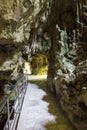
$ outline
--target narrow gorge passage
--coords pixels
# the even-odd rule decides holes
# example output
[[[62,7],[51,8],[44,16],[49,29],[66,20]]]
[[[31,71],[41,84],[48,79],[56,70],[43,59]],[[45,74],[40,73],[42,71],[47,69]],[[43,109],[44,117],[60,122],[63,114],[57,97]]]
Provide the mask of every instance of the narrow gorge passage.
[[[18,120],[11,123],[15,116],[19,118],[20,110],[24,108],[24,117],[22,111],[23,120],[21,120],[21,123],[19,122],[18,130],[39,130],[43,130],[47,127],[47,130],[87,130],[87,0],[0,0],[0,130],[15,130],[17,129],[12,127],[12,123],[15,128]],[[32,85],[28,86],[27,92],[25,96],[26,89],[26,83],[31,82],[29,76],[39,76],[39,81],[38,78],[32,79],[32,83],[37,84],[41,88],[34,88]],[[39,108],[41,111],[40,117],[41,116],[40,120],[37,120],[36,117],[40,118],[35,111],[36,110],[39,111]],[[47,76],[47,81],[40,78],[43,74]],[[34,96],[36,101],[31,101],[30,97]],[[48,117],[42,115],[43,111],[47,113]],[[35,106],[32,109],[36,109],[32,112],[30,104]],[[17,105],[19,109],[14,109],[15,102]],[[40,98],[37,93],[41,94],[43,90],[44,92]],[[56,116],[56,123],[50,123],[50,121],[53,122]],[[26,100],[24,102],[24,106],[22,107],[24,96]],[[31,93],[31,88],[37,90]],[[35,126],[34,122],[42,126]],[[30,120],[30,115],[32,114],[32,118]],[[40,106],[40,104],[44,104],[44,106]],[[16,103],[18,97],[18,104]],[[29,115],[28,116],[28,112],[31,112]],[[47,122],[44,124],[44,120]],[[33,123],[33,126],[29,123]],[[75,127],[73,129],[72,125]],[[50,119],[48,122],[48,118]],[[41,93],[38,92],[41,91]]]

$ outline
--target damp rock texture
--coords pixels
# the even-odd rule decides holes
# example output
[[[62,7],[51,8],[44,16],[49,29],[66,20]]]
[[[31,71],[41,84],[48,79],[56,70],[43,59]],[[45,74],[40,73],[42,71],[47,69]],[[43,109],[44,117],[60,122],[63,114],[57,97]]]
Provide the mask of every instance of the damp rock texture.
[[[47,0],[6,0],[1,0],[0,3],[0,82],[1,94],[4,90],[3,88],[9,84],[10,81],[13,85],[14,84],[23,72],[23,69],[25,60],[27,60],[28,54],[31,53],[31,50],[35,51],[36,47],[38,44],[37,36],[38,36],[38,38],[42,31],[42,27],[45,23],[49,13],[50,12],[51,2]],[[29,45],[30,47],[32,42],[33,49],[32,50],[32,46],[30,50]],[[35,47],[35,43],[37,44]]]
[[[49,19],[53,18],[54,22],[54,25],[48,21],[48,26],[46,27],[50,27],[51,24],[53,28],[52,28],[51,32],[47,30],[51,38],[51,41],[52,45],[50,51],[49,63],[48,76],[48,85],[51,90],[57,97],[63,110],[66,112],[69,118],[74,125],[78,130],[86,130],[87,128],[87,57],[87,46],[86,48],[87,40],[87,32],[86,34],[87,28],[87,23],[86,10],[87,5],[86,1],[82,2],[83,1],[76,2],[72,0],[73,1],[66,0],[58,2],[55,0],[55,4],[53,4],[52,9],[54,11],[53,15],[49,16]],[[57,13],[57,17],[55,19],[54,17]]]
[[[57,97],[63,110],[64,110],[71,121],[78,130],[87,130],[87,0],[48,0],[1,0],[0,3],[0,92],[4,91],[4,87],[10,82],[14,84],[18,79],[23,72],[23,68],[25,60],[32,62],[33,57],[37,54],[47,54],[48,66],[48,86],[51,90]]]

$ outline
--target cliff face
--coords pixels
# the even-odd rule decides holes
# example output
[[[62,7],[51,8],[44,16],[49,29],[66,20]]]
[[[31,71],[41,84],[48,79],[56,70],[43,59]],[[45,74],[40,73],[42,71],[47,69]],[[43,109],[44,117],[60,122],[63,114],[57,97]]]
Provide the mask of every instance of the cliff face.
[[[31,0],[1,0],[0,3],[0,88],[5,88],[3,87],[9,83],[7,82],[10,82],[15,83],[18,78],[22,72],[23,64],[24,66],[24,61],[23,56],[26,60],[25,56],[27,51],[26,47],[27,48],[29,48],[29,45],[31,45],[31,43],[37,42],[36,37],[37,39],[37,34],[39,34],[39,30],[42,30],[41,27],[45,23],[47,18],[50,11],[51,2],[50,2],[46,0],[35,0],[37,1]]]
[[[87,0],[82,1],[82,0],[77,1],[73,0],[7,0],[1,0],[0,3],[0,88],[4,88],[9,82],[15,83],[18,78],[22,72],[23,65],[24,63],[24,59],[28,59],[30,55],[34,54],[39,51],[39,52],[47,52],[49,49],[48,62],[49,60],[48,79],[48,85],[52,92],[56,94],[60,102],[62,108],[67,114],[69,118],[73,123],[78,130],[83,130],[87,129],[87,111],[87,72],[87,44],[86,46],[87,38]]]
[[[78,130],[83,130],[87,129],[87,113],[86,115],[87,107],[87,58],[87,49],[86,44],[87,40],[86,39],[87,35],[86,30],[87,32],[87,27],[86,6],[86,1],[82,2],[83,1],[66,1],[67,5],[63,2],[61,0],[61,4],[59,5],[60,2],[55,1],[57,3],[53,5],[52,10],[54,11],[53,15],[50,16],[50,19],[54,16],[54,12],[57,17],[55,21],[54,19],[54,24],[50,22],[50,25],[53,24],[52,32],[47,32],[50,34],[52,46],[51,45],[49,63],[50,63],[48,73],[48,85],[50,88],[52,92],[56,94],[58,98],[62,108],[67,114],[69,118]],[[61,9],[60,7],[62,7],[62,11]],[[49,21],[48,23],[51,21],[47,20]],[[55,7],[55,11],[54,10]]]

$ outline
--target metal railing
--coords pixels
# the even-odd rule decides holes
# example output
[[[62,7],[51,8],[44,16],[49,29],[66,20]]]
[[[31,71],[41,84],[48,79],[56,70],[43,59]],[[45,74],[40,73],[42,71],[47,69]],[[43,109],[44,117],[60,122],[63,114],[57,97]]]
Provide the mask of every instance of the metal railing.
[[[0,108],[0,115],[4,115],[6,116],[6,120],[3,130],[16,130],[17,125],[21,110],[23,102],[23,101],[27,87],[27,81],[25,77],[23,77],[15,84],[14,88],[7,97],[4,101]],[[15,99],[12,99],[13,98]]]

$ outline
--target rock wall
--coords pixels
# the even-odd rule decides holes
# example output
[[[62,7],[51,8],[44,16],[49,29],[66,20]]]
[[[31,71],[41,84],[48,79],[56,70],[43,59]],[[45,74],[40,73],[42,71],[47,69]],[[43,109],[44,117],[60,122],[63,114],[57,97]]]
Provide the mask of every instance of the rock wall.
[[[65,111],[71,121],[78,130],[86,130],[87,128],[87,77],[87,49],[86,44],[87,40],[86,38],[87,32],[86,34],[87,28],[87,21],[86,23],[87,18],[85,14],[86,14],[86,10],[87,4],[86,6],[86,1],[82,2],[83,1],[71,1],[67,0],[63,1],[62,0],[58,2],[55,0],[53,3],[51,15],[49,16],[48,23],[45,29],[48,32],[51,39],[51,45],[49,62],[48,77],[48,86],[51,90],[57,97],[63,110]],[[52,24],[51,32],[50,34],[49,28]],[[49,19],[53,19],[53,22],[49,21]],[[61,12],[61,8],[62,6],[62,10]]]
[[[44,24],[45,23],[47,18],[50,11],[51,3],[51,1],[45,0],[7,0],[1,0],[0,3],[0,90],[2,94],[2,88],[3,90],[5,85],[6,87],[9,82],[10,82],[14,84],[20,75],[20,74],[24,73],[22,71],[24,64],[24,58],[26,61],[26,54],[28,57],[29,52],[31,52],[31,50],[35,51],[37,44],[38,46],[37,38],[42,29],[41,29]],[[32,45],[32,46],[31,49],[28,47]]]
[[[47,52],[49,49],[48,62],[49,60],[48,79],[48,85],[52,92],[56,94],[58,98],[62,108],[67,114],[69,118],[78,130],[86,130],[87,128],[87,77],[87,48],[86,44],[87,40],[87,1],[85,0],[46,0],[1,0],[0,3],[0,92],[2,92],[3,88],[9,84],[9,82],[15,83],[22,72],[22,70],[24,63],[24,59],[28,60],[32,54],[33,55],[37,52]]]
[[[48,68],[48,64],[47,55],[49,54],[38,54],[33,57],[31,62],[32,66],[32,74],[37,75],[47,75]]]

